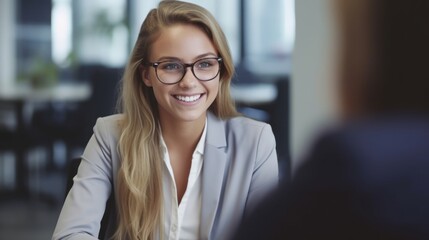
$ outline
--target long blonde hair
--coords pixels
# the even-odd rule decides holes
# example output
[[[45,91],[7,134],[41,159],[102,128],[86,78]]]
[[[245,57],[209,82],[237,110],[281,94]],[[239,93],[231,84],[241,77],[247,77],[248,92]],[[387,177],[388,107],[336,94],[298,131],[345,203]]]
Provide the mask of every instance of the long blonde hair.
[[[142,25],[135,45],[124,73],[120,103],[123,119],[120,124],[122,131],[119,141],[119,152],[122,159],[121,166],[119,170],[116,188],[116,193],[118,216],[118,225],[115,235],[115,239],[153,239],[158,232],[162,237],[162,208],[163,204],[162,187],[162,161],[163,156],[160,145],[160,136],[158,106],[152,89],[144,85],[142,78],[142,72],[143,62],[147,62],[151,47],[163,29],[175,24],[189,24],[200,27],[212,41],[219,54],[223,58],[218,95],[209,110],[222,119],[229,118],[237,115],[234,103],[230,94],[230,82],[235,70],[226,38],[223,32],[213,16],[205,9],[194,4],[178,1],[161,1],[156,9],[152,9],[148,14]]]

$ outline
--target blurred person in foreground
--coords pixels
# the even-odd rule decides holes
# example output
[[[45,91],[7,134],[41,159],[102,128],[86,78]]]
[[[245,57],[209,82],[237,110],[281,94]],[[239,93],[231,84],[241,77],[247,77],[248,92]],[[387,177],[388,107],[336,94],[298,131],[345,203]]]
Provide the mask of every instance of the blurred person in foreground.
[[[290,185],[283,185],[260,206],[252,216],[242,225],[234,239],[420,239],[429,239],[429,68],[428,64],[429,50],[429,0],[338,0],[333,2],[336,8],[341,38],[340,70],[338,87],[344,120],[341,125],[328,130],[317,138]]]
[[[116,202],[105,239],[145,240],[150,239],[226,239],[234,228],[266,192],[278,183],[278,169],[274,135],[269,124],[242,117],[237,113],[230,94],[230,84],[234,68],[226,38],[216,20],[206,9],[191,3],[170,0],[160,2],[157,8],[150,11],[143,23],[140,32],[123,77],[122,102],[122,114],[99,118],[94,128],[94,133],[85,150],[76,176],[63,207],[52,239],[98,239],[100,224],[109,194],[114,193]]]

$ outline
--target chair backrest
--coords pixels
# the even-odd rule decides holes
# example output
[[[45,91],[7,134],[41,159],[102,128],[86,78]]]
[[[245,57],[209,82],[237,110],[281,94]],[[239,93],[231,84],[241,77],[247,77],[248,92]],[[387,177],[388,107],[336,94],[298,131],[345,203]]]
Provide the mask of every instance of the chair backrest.
[[[80,66],[79,75],[83,80],[88,82],[91,86],[92,92],[90,99],[86,103],[83,111],[85,112],[79,116],[86,122],[83,131],[84,133],[82,139],[87,143],[93,132],[93,127],[96,122],[97,118],[102,117],[116,113],[116,105],[120,91],[120,83],[124,68],[122,67],[110,67],[98,64],[89,64]]]
[[[106,234],[109,218],[111,214],[111,212],[114,207],[115,202],[114,198],[114,194],[112,193],[107,201],[106,206],[105,212],[101,221],[100,226],[99,239],[104,239]],[[69,163],[69,165],[67,169],[67,173],[66,192],[65,196],[67,196],[68,192],[69,192],[73,185],[73,179],[76,175],[81,162],[81,158],[73,158]]]

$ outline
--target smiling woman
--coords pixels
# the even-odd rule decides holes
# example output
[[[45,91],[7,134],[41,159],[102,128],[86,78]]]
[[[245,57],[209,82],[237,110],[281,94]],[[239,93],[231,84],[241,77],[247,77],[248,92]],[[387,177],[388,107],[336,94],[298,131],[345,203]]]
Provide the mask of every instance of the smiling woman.
[[[206,9],[194,4],[178,1],[160,1],[159,6],[149,12],[142,25],[122,80],[121,113],[99,119],[94,128],[94,133],[85,150],[80,167],[65,202],[52,239],[67,237],[71,239],[97,239],[106,201],[113,191],[116,202],[106,235],[115,239],[227,239],[243,217],[251,212],[253,207],[278,182],[278,170],[275,140],[270,125],[243,117],[237,113],[230,94],[230,82],[235,70],[225,35],[213,16]]]
[[[219,84],[219,63],[217,60],[217,51],[209,38],[199,27],[186,24],[177,24],[165,28],[154,43],[151,49],[149,58],[161,63],[161,67],[156,67],[154,72],[152,68],[143,69],[144,82],[147,86],[152,87],[156,99],[159,105],[159,114],[161,119],[166,123],[171,121],[178,125],[183,121],[192,121],[193,126],[202,129],[205,124],[205,112],[213,102],[218,94]],[[202,70],[202,63],[206,66],[216,64],[216,67],[206,67]],[[195,62],[191,64],[186,64],[186,69],[182,62],[191,62]],[[200,80],[195,73],[204,78]],[[189,66],[192,66],[191,71],[187,71]],[[194,64],[199,62],[199,66]],[[196,101],[189,101],[191,99]]]

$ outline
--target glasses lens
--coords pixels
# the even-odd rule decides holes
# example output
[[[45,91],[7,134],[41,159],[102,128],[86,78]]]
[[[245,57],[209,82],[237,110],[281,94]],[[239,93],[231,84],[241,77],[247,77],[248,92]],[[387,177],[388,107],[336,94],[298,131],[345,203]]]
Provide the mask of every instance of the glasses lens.
[[[214,79],[217,76],[219,72],[220,66],[219,62],[217,58],[205,58],[207,59],[202,59],[197,61],[193,66],[193,71],[194,73],[196,78],[202,81],[206,81]]]
[[[179,62],[160,62],[157,68],[157,75],[159,79],[161,82],[169,84],[178,82],[182,78],[184,70],[184,69],[183,65]]]
[[[179,82],[183,78],[185,71],[185,66],[191,66],[189,65],[185,65],[180,62],[170,61],[165,62],[161,62],[157,65],[156,70],[157,76],[160,81],[166,84],[173,84]],[[201,59],[195,62],[192,66],[193,67],[192,71],[194,75],[198,80],[205,81],[211,80],[215,78],[219,73],[220,67],[219,58],[204,58],[206,59]]]

